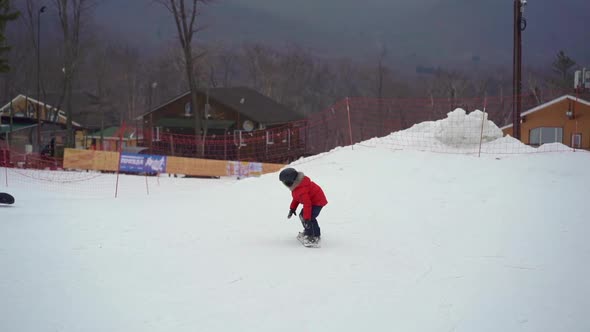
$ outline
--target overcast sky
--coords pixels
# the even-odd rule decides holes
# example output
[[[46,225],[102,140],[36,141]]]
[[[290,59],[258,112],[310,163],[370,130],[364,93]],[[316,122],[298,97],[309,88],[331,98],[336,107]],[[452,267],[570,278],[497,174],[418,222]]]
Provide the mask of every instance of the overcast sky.
[[[205,40],[237,45],[245,41],[269,43],[277,46],[294,43],[313,49],[320,54],[364,58],[377,55],[379,45],[386,45],[392,58],[428,65],[460,64],[478,58],[484,63],[511,63],[512,41],[512,0],[265,0],[218,0],[215,4],[206,6],[202,19],[209,27],[198,37]],[[540,62],[548,61],[561,49],[583,61],[590,61],[589,28],[590,0],[530,0],[525,12],[529,25],[524,33],[525,61]],[[96,21],[118,35],[126,37],[147,48],[164,47],[163,43],[176,41],[173,20],[163,7],[152,0],[103,0],[95,10]]]

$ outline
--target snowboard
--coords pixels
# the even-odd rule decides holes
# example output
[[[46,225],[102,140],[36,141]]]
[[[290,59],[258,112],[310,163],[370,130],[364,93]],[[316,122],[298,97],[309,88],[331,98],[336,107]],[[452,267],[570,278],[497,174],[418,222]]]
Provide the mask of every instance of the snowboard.
[[[13,204],[15,201],[14,197],[11,195],[7,193],[0,193],[0,204]]]
[[[304,235],[301,231],[297,236],[297,240],[304,246],[310,248],[320,248],[321,246],[321,242],[320,238],[317,242],[313,243],[306,243],[304,240]]]

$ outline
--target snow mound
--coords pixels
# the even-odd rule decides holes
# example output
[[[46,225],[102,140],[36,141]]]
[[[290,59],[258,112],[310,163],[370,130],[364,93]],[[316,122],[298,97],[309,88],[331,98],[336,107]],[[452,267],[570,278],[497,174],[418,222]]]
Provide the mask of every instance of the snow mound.
[[[443,143],[454,146],[471,145],[479,144],[480,141],[486,143],[502,137],[503,133],[492,121],[488,120],[488,115],[478,110],[472,112],[467,115],[465,110],[461,109],[457,109],[449,113],[447,119],[436,122],[435,133],[435,137]]]
[[[528,145],[508,135],[504,136],[502,130],[492,121],[488,120],[488,114],[478,110],[472,112],[468,114],[464,109],[458,108],[448,113],[446,118],[435,121],[428,121],[416,124],[408,129],[396,132],[381,138],[375,138],[362,142],[362,145],[375,147],[380,146],[392,149],[409,149],[421,151],[466,154],[477,154],[481,153],[494,154],[510,154],[556,152],[565,152],[574,150],[569,147],[560,143],[553,143],[545,144],[537,148]]]
[[[464,109],[458,108],[453,111],[448,113],[446,118],[435,121],[428,121],[416,124],[408,129],[392,133],[386,137],[373,139],[363,142],[363,145],[379,146],[383,146],[391,148],[412,149],[423,151],[457,153],[477,153],[480,145],[480,140],[484,144],[492,142],[503,137],[503,133],[499,127],[493,122],[488,119],[488,114],[478,110],[476,110],[468,114]]]
[[[482,152],[487,153],[499,153],[497,154],[513,152],[524,153],[531,153],[538,152],[536,148],[527,145],[523,143],[519,140],[507,134],[506,136],[499,138],[487,143],[482,144]]]
[[[489,143],[501,144],[512,145],[518,146],[525,145],[519,140],[509,135],[506,135],[506,136],[499,138]],[[530,149],[534,149],[535,148],[529,147]]]
[[[479,144],[480,140],[485,143],[490,142],[503,136],[502,131],[492,121],[488,120],[488,114],[481,111],[476,110],[468,114],[462,108],[459,108],[447,114],[447,118],[436,121],[424,122],[416,125],[407,130],[407,133],[415,134],[419,133],[432,134],[435,139],[446,145],[454,147],[470,146]]]
[[[556,152],[573,151],[573,149],[561,143],[547,143],[542,145],[535,150],[538,152]]]

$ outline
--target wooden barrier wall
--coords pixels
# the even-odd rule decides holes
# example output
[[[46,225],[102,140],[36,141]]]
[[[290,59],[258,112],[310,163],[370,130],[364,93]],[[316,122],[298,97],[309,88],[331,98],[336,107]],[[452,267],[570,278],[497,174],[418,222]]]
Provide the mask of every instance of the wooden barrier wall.
[[[210,176],[214,177],[227,176],[237,176],[244,177],[276,172],[283,168],[284,164],[257,163],[232,161],[214,160],[193,158],[167,157],[166,164],[166,173],[175,174],[181,174],[195,176]],[[71,149],[65,149],[64,156],[64,169],[90,170],[107,171],[117,171],[119,164],[119,152],[117,152]]]
[[[90,150],[70,149],[65,149],[64,154],[64,160],[63,167],[67,169],[94,170],[111,171],[117,171],[119,163],[119,152],[99,151]]]

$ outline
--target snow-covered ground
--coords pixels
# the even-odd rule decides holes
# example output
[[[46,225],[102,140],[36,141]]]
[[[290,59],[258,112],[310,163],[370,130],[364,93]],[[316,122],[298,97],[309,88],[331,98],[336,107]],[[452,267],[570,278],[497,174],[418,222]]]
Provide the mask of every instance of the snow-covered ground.
[[[301,227],[296,218],[286,220],[291,195],[274,174],[241,180],[227,179],[148,178],[121,175],[119,197],[114,199],[115,175],[93,173],[39,173],[0,169],[0,190],[15,194],[16,205],[0,208],[0,331],[143,331],[495,331],[590,331],[590,266],[590,210],[587,201],[590,196],[590,152],[564,152],[472,156],[391,149],[387,143],[395,134],[298,161],[292,164],[323,187],[330,202],[318,219],[323,232],[321,249],[306,249],[294,238]],[[521,144],[508,137],[506,144]],[[445,131],[432,132],[433,139]]]

